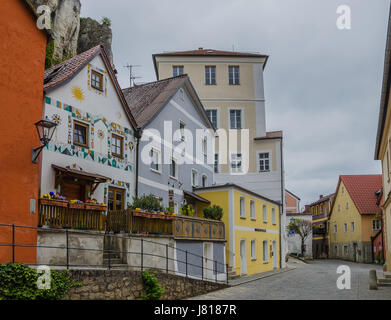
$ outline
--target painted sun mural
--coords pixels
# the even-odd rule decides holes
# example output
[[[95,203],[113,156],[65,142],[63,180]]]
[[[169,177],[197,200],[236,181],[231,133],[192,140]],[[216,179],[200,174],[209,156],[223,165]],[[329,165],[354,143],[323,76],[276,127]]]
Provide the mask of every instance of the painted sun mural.
[[[85,100],[84,92],[83,91],[80,87],[76,86],[72,87],[72,94],[75,99],[81,102]]]

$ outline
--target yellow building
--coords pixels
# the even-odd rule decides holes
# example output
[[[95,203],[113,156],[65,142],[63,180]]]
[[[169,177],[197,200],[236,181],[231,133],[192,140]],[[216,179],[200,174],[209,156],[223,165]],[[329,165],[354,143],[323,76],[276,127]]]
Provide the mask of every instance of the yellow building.
[[[384,70],[380,109],[379,114],[379,119],[377,133],[375,156],[375,160],[381,160],[382,166],[383,186],[384,202],[383,207],[384,243],[384,249],[387,271],[391,271],[391,164],[390,160],[391,156],[391,115],[390,98],[389,100],[391,81],[390,77],[391,55],[391,13],[388,25],[388,30],[385,54]]]
[[[201,188],[197,188],[195,191],[198,195],[210,201],[212,205],[219,205],[223,210],[223,216],[222,220],[225,224],[226,230],[226,257],[231,271],[238,275],[249,274],[255,274],[280,268],[280,244],[279,221],[279,203],[264,197],[251,191],[234,184],[227,184]],[[204,204],[197,207],[197,215],[202,216],[204,210],[208,205]]]
[[[382,187],[381,175],[340,175],[338,184],[331,210],[329,218],[329,257],[343,259],[358,262],[369,263],[373,262],[374,255],[373,248],[374,244],[372,238],[378,234],[381,229],[380,212],[382,211],[378,205],[378,195]]]
[[[215,182],[219,184],[234,183],[282,204],[280,209],[281,219],[280,230],[285,230],[285,221],[284,206],[285,202],[283,158],[283,135],[282,131],[267,132],[266,122],[264,86],[264,78],[263,74],[269,57],[262,54],[227,51],[199,48],[195,50],[154,54],[153,59],[157,78],[162,79],[185,74],[189,76],[193,85],[197,92],[211,122],[217,130],[215,154]],[[285,257],[287,250],[286,232],[282,232],[282,256]],[[282,259],[282,266],[285,267],[285,259]],[[248,129],[247,134],[241,129]]]

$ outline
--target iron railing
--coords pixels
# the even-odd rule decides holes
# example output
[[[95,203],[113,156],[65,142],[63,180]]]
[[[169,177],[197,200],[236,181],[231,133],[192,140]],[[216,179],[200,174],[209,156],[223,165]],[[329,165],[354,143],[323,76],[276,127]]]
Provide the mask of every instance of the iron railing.
[[[139,236],[130,235],[124,236],[117,234],[105,232],[79,231],[57,228],[24,226],[12,224],[0,224],[0,257],[11,256],[7,261],[12,263],[21,262],[33,266],[45,265],[51,267],[63,267],[67,269],[84,267],[93,268],[104,268],[109,270],[114,268],[121,269],[143,270],[150,269],[202,280],[228,283],[228,265],[216,260],[211,259],[170,245],[143,238]],[[64,250],[63,258],[60,263],[29,263],[17,258],[17,251],[22,249],[26,250],[29,248],[35,251],[46,249]],[[38,232],[48,232],[63,233],[65,237],[63,245],[47,245],[31,244],[22,243],[18,237],[18,231],[24,234],[33,232],[35,239]],[[103,238],[103,244],[102,249],[78,247],[71,244],[70,237],[79,235],[89,235]],[[91,252],[102,255],[102,264],[80,264],[71,262],[71,254],[75,252]],[[139,241],[140,251],[133,251],[111,248],[112,239],[121,240]],[[157,259],[162,259],[164,263],[164,268],[157,265],[149,266],[143,261],[148,257],[153,257]],[[152,244],[158,246],[163,246],[164,255],[146,251],[146,244]],[[113,255],[120,256],[123,262],[119,264],[114,264],[112,259],[119,259],[112,256]],[[132,257],[139,257],[140,263],[132,264],[136,260]],[[7,254],[3,248],[10,248],[11,252]],[[1,240],[9,238],[10,242],[4,242]],[[170,262],[173,262],[174,268],[170,268]],[[169,255],[169,249],[172,249],[172,256]],[[200,261],[195,265],[194,261]],[[127,262],[123,263],[125,257]],[[177,258],[182,255],[182,259]],[[194,270],[199,270],[199,272],[194,272]]]

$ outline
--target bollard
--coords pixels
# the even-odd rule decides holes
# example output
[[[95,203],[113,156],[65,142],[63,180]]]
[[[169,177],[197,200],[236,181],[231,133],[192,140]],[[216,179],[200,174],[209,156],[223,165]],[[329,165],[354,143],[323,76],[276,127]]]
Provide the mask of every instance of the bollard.
[[[376,290],[378,289],[377,284],[377,279],[376,270],[370,270],[369,273],[369,290]]]

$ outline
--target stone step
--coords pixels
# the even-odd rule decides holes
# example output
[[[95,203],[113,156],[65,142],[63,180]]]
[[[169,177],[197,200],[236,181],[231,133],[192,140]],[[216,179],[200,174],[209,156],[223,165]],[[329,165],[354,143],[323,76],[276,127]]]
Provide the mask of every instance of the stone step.
[[[384,277],[388,279],[391,279],[391,272],[383,272]]]
[[[379,287],[391,287],[391,283],[386,283],[378,281],[377,284]]]
[[[380,277],[378,279],[378,283],[389,284],[391,284],[391,280],[390,278],[386,278]]]
[[[122,259],[118,258],[111,258],[110,261],[110,265],[121,264],[123,264]],[[103,262],[104,265],[108,265],[109,263],[109,259],[104,259]]]

